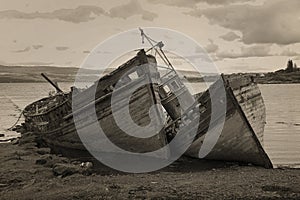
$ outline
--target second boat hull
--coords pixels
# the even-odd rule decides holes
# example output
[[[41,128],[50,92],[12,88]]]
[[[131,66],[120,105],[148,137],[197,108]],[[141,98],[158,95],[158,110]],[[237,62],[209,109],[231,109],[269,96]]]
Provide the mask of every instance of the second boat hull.
[[[192,157],[228,161],[235,161],[247,163],[250,163],[268,168],[272,168],[272,163],[265,152],[259,139],[262,138],[264,123],[264,121],[254,120],[248,112],[248,118],[243,110],[247,108],[247,102],[251,101],[251,96],[248,95],[248,99],[244,103],[242,109],[236,96],[240,97],[240,92],[234,93],[234,89],[239,88],[239,92],[243,90],[243,84],[233,87],[230,86],[230,80],[222,78],[215,83],[210,90],[210,94],[208,90],[200,96],[198,100],[206,109],[201,120],[200,116],[200,122],[197,136],[193,143],[185,154]],[[214,122],[210,122],[211,110],[211,99],[214,98],[214,100],[222,97],[217,96],[221,93],[222,85],[225,85],[226,97],[226,112],[224,115],[220,114]],[[261,113],[259,113],[264,111],[264,105],[258,106],[258,113],[255,113],[255,106],[259,104],[260,100],[255,103],[255,105],[250,103],[251,109],[250,107],[247,111],[254,109],[254,113],[253,116],[257,115],[261,116]],[[257,90],[257,85],[250,81],[247,85],[248,94]],[[260,130],[257,135],[253,127],[256,127],[256,130]],[[220,134],[215,134],[215,133],[221,130]],[[204,152],[209,152],[208,154]],[[265,114],[262,117],[264,118]]]

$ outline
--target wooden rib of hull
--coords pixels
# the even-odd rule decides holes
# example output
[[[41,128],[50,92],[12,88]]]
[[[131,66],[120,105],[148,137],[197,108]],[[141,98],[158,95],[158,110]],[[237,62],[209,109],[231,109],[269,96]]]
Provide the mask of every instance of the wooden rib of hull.
[[[236,161],[258,165],[268,168],[272,168],[272,164],[269,158],[265,152],[258,138],[262,136],[262,132],[265,121],[261,121],[252,116],[260,116],[265,110],[261,97],[257,98],[258,88],[256,84],[251,81],[246,84],[242,83],[239,85],[233,85],[231,88],[231,82],[227,79],[226,84],[226,97],[227,103],[225,121],[224,126],[218,139],[215,145],[205,158],[206,159],[232,161]],[[214,131],[216,127],[220,126],[222,116],[221,116],[213,122],[213,126],[211,132],[207,132],[210,120],[209,116],[211,111],[210,98],[209,92],[207,91],[197,100],[200,102],[207,108],[203,115],[207,117],[200,116],[200,122],[197,137],[185,154],[194,157],[199,158],[199,151],[202,146],[205,136]],[[211,88],[211,92],[212,98],[218,98],[219,91],[221,91],[220,87],[213,87],[219,84],[217,84],[216,82]],[[241,98],[241,94],[245,89],[247,92],[243,94],[248,99],[244,99],[244,103],[240,106],[237,98]],[[255,134],[255,129],[259,131],[259,137]],[[265,119],[265,114],[263,114],[261,118]],[[258,114],[255,109],[258,106]],[[251,116],[249,122],[248,120],[249,116]],[[222,79],[217,82],[223,81]],[[239,84],[236,81],[235,84]]]

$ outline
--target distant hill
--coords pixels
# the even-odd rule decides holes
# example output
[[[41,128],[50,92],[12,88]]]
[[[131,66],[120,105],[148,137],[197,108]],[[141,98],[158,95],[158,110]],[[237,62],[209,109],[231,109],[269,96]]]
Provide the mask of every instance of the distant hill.
[[[291,60],[290,59],[287,63],[287,67],[285,69],[281,69],[274,72],[265,73],[256,77],[256,79],[258,83],[266,84],[270,84],[295,83],[300,83],[300,69],[298,68],[296,63],[295,63]]]
[[[6,66],[0,65],[0,82],[4,83],[11,82],[11,83],[16,82],[45,82],[44,78],[41,75],[41,73],[44,73],[51,78],[51,80],[59,82],[73,82],[78,71],[78,68],[72,67],[65,67],[43,66]],[[87,77],[95,77],[97,72],[93,70],[85,70],[85,73]]]
[[[74,82],[76,76],[79,69],[80,68],[70,67],[40,66],[6,66],[0,65],[0,83],[14,83],[37,82],[45,82],[44,78],[41,75],[41,73],[45,73],[50,79],[56,82]],[[253,76],[258,83],[263,84],[272,84],[295,83],[300,83],[300,70],[289,72],[285,70],[277,70],[279,71],[264,73],[241,73],[246,74]],[[178,70],[178,72],[182,78],[184,78],[190,82],[202,82],[204,81],[203,77],[199,76],[199,73],[194,71]],[[85,81],[95,80],[98,77],[96,73],[100,73],[97,71],[84,69],[85,76],[79,78],[82,80]],[[216,77],[215,78],[215,74],[203,74],[207,81],[214,81]],[[112,69],[108,69],[107,72],[114,70]]]
[[[44,78],[41,76],[41,72],[45,74],[52,80],[56,82],[74,82],[76,76],[79,69],[80,68],[72,67],[42,66],[6,66],[0,65],[0,83],[29,82],[45,82]],[[258,83],[265,84],[297,83],[300,83],[300,68],[298,68],[296,63],[291,60],[289,60],[285,69],[281,69],[274,72],[262,73],[239,73],[241,74],[245,74],[253,76]],[[216,74],[206,73],[200,75],[197,71],[180,70],[176,70],[181,78],[184,78],[190,82],[204,82],[204,76],[206,81],[215,81],[217,76]],[[99,76],[100,71],[85,69],[80,69],[84,71],[84,76],[80,77],[80,80],[85,81],[96,80]],[[106,70],[107,74],[115,69],[110,68]],[[161,70],[162,74],[165,73],[164,70]]]
[[[51,80],[58,82],[74,82],[76,76],[79,68],[71,67],[66,67],[44,66],[6,66],[0,65],[0,83],[9,83],[32,82],[45,82],[44,78],[41,75],[41,73],[45,73]],[[189,81],[194,82],[202,82],[203,80],[199,75],[199,73],[194,71],[178,70],[178,73]],[[83,69],[85,77],[81,77],[81,80],[86,80],[88,81],[99,76],[95,73],[99,73],[99,71],[93,70]],[[106,72],[110,72],[114,69],[107,69]],[[205,74],[205,76],[210,76],[213,74]]]
[[[296,83],[300,83],[300,71],[290,72],[278,71],[276,72],[271,72],[263,74],[260,75],[256,77],[256,81],[259,83],[264,84],[283,84]]]

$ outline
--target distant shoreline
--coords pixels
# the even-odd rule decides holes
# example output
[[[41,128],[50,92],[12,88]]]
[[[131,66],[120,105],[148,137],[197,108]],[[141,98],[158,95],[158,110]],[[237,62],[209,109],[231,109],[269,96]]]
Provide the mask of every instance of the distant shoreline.
[[[14,66],[4,66],[0,65],[0,83],[40,83],[47,82],[42,78],[41,73],[45,73],[49,78],[55,82],[74,82],[76,76],[79,69],[78,68],[70,67],[71,68],[63,67],[39,66],[34,67]],[[259,84],[300,84],[300,71],[288,72],[285,70],[279,70],[275,72],[261,73],[237,73],[240,75],[253,76],[254,80]],[[186,80],[192,83],[197,83],[204,82],[204,80],[213,82],[217,77],[213,74],[205,74],[204,77],[199,77],[198,72],[179,70],[179,73],[183,75]],[[88,82],[91,80],[97,80],[99,76],[99,71],[91,70],[84,70],[84,77],[81,79]]]
[[[48,83],[45,81],[33,81],[27,80],[21,81],[17,80],[19,81],[5,81],[1,80],[1,77],[0,80],[0,84],[3,83]],[[257,81],[258,84],[269,85],[286,84],[300,84],[300,82],[265,82]],[[55,80],[56,82],[61,83],[74,83],[74,81],[59,80]],[[188,81],[191,83],[204,83],[204,81]]]
[[[4,78],[3,79],[0,75],[0,83],[48,83],[44,80],[22,79]],[[270,81],[260,78],[261,79],[254,78],[256,83],[261,84],[273,84],[271,85],[278,84],[300,84],[300,80],[292,81]],[[201,78],[191,78],[191,79],[187,77],[186,80],[191,83],[204,83],[205,81]],[[61,79],[55,78],[54,81],[60,83],[64,82],[65,83],[74,83],[75,81],[76,80],[68,79]],[[210,82],[214,82],[208,80],[214,80],[214,78],[208,78],[207,81]],[[84,82],[83,80],[82,82]]]

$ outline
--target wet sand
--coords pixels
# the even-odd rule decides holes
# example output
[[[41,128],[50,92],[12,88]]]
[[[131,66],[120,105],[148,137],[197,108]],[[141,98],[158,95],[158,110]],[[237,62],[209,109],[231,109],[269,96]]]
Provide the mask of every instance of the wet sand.
[[[12,143],[0,144],[0,199],[112,199],[205,199],[284,199],[300,199],[300,169],[265,169],[261,167],[251,166],[243,166],[236,163],[217,162],[209,161],[201,161],[197,159],[183,158],[166,168],[156,172],[141,174],[129,174],[117,172],[106,167],[94,164],[94,168],[82,169],[80,162],[57,155],[50,154],[48,148],[37,148],[32,136],[28,134],[23,136],[20,140]],[[67,166],[66,169],[57,170],[57,166]]]

